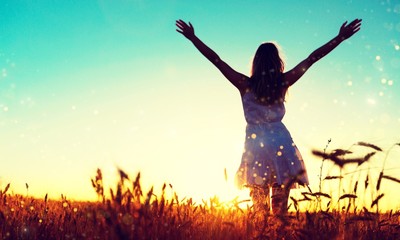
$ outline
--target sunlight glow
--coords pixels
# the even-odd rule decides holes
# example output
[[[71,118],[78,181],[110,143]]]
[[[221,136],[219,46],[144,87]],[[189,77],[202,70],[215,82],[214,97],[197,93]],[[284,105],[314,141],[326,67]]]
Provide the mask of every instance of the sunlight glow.
[[[376,105],[376,100],[372,98],[367,98],[367,100],[366,100],[369,105]]]
[[[179,1],[120,1],[110,4],[105,1],[84,1],[78,9],[72,0],[61,4],[25,1],[10,1],[3,5],[0,45],[0,159],[4,159],[0,171],[0,190],[9,182],[16,193],[28,194],[24,184],[29,183],[29,194],[42,198],[47,193],[53,198],[58,198],[63,193],[74,199],[97,199],[88,179],[98,167],[102,169],[111,186],[114,182],[116,166],[132,172],[142,171],[146,188],[171,183],[179,196],[195,198],[199,201],[215,196],[227,201],[239,196],[248,199],[248,191],[234,189],[233,177],[242,157],[246,123],[243,114],[240,96],[236,88],[185,39],[175,31],[174,22],[179,17],[192,22],[199,37],[219,54],[222,60],[240,73],[248,74],[254,53],[259,43],[277,39],[286,54],[285,70],[291,69],[336,34],[343,22],[352,16],[362,18],[364,26],[352,39],[344,42],[331,54],[307,71],[298,83],[290,88],[285,106],[287,111],[283,121],[288,128],[305,161],[313,191],[317,188],[320,159],[311,154],[312,149],[324,149],[327,139],[333,139],[329,148],[349,147],[355,141],[364,140],[385,146],[398,142],[400,89],[399,79],[398,6],[390,1],[368,1],[356,0],[322,4],[315,0],[297,4],[280,1],[260,1],[256,4],[244,4],[241,0],[224,4],[217,1],[202,1],[200,5]],[[382,201],[390,200],[400,198],[400,194],[389,192]],[[392,161],[387,167],[399,168],[398,162]],[[217,25],[213,20],[220,16],[223,11],[224,16]],[[327,18],[321,29],[321,17]],[[393,176],[400,175],[399,170],[393,170]],[[228,180],[223,180],[226,167]],[[332,185],[337,191],[337,182],[332,181]]]

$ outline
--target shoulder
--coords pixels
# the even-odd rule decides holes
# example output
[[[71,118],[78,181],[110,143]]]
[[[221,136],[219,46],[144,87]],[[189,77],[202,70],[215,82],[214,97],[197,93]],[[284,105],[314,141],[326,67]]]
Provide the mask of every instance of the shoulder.
[[[241,83],[237,85],[237,87],[241,95],[242,96],[243,96],[247,93],[250,92],[251,88],[251,78],[247,76],[242,74],[241,77],[240,82]]]

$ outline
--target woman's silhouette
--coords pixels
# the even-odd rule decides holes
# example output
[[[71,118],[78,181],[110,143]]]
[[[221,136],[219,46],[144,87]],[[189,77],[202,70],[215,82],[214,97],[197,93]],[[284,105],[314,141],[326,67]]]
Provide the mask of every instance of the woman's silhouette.
[[[236,182],[240,187],[245,186],[250,187],[250,194],[253,200],[254,208],[269,213],[271,204],[273,213],[286,213],[289,194],[290,189],[297,183],[308,186],[308,179],[303,160],[287,129],[281,121],[285,113],[284,101],[287,90],[316,62],[325,56],[340,44],[358,31],[361,26],[361,19],[356,19],[349,24],[343,23],[337,36],[313,52],[290,71],[284,72],[284,64],[274,43],[264,43],[259,46],[255,54],[252,65],[251,76],[249,77],[234,70],[226,63],[211,49],[202,42],[195,34],[193,26],[181,20],[176,20],[177,31],[189,39],[200,52],[221,71],[224,76],[239,90],[242,100],[245,118],[247,123],[246,130],[245,147],[240,166],[236,174]]]

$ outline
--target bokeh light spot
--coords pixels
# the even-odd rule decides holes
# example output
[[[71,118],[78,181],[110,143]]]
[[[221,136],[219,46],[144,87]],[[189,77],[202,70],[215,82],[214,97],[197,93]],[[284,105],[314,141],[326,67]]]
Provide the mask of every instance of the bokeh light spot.
[[[257,178],[256,176],[254,180],[256,184],[261,185],[263,182],[263,178],[259,176],[257,176]]]

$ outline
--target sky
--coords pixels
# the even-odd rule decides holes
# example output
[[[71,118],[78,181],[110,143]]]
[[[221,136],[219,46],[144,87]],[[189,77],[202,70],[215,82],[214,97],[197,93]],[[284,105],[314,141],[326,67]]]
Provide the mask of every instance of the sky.
[[[400,81],[398,72],[400,68],[400,1],[386,0],[379,1],[343,0],[333,2],[312,0],[300,4],[295,1],[147,1],[143,0],[97,1],[5,1],[0,8],[0,189],[10,182],[13,192],[41,197],[48,193],[50,197],[58,198],[61,193],[75,200],[97,199],[89,179],[95,175],[96,168],[101,168],[107,181],[112,185],[119,167],[133,177],[140,171],[144,186],[161,187],[164,182],[170,183],[179,195],[202,199],[217,195],[231,198],[240,193],[234,188],[232,179],[240,163],[244,140],[245,122],[239,93],[194,47],[190,42],[175,31],[175,20],[180,19],[192,22],[196,35],[218,53],[221,58],[237,71],[248,75],[252,58],[259,44],[268,41],[275,41],[281,46],[288,71],[314,50],[336,36],[342,23],[357,18],[363,19],[361,30],[310,69],[289,91],[286,104],[287,113],[283,121],[289,130],[305,161],[312,189],[317,190],[321,159],[310,154],[313,149],[323,150],[331,138],[327,151],[344,147],[362,155],[367,149],[351,145],[360,141],[372,143],[384,149],[385,153],[378,153],[363,172],[378,175],[385,159],[385,174],[395,177],[400,175],[400,147],[395,147],[385,156],[392,145],[400,142]],[[383,187],[389,192],[385,205],[388,209],[400,207],[400,195],[389,191],[396,186],[386,180]],[[326,162],[324,166],[324,174],[335,174],[335,167]],[[224,168],[228,176],[228,182],[224,178]],[[28,194],[24,183],[29,183]]]

